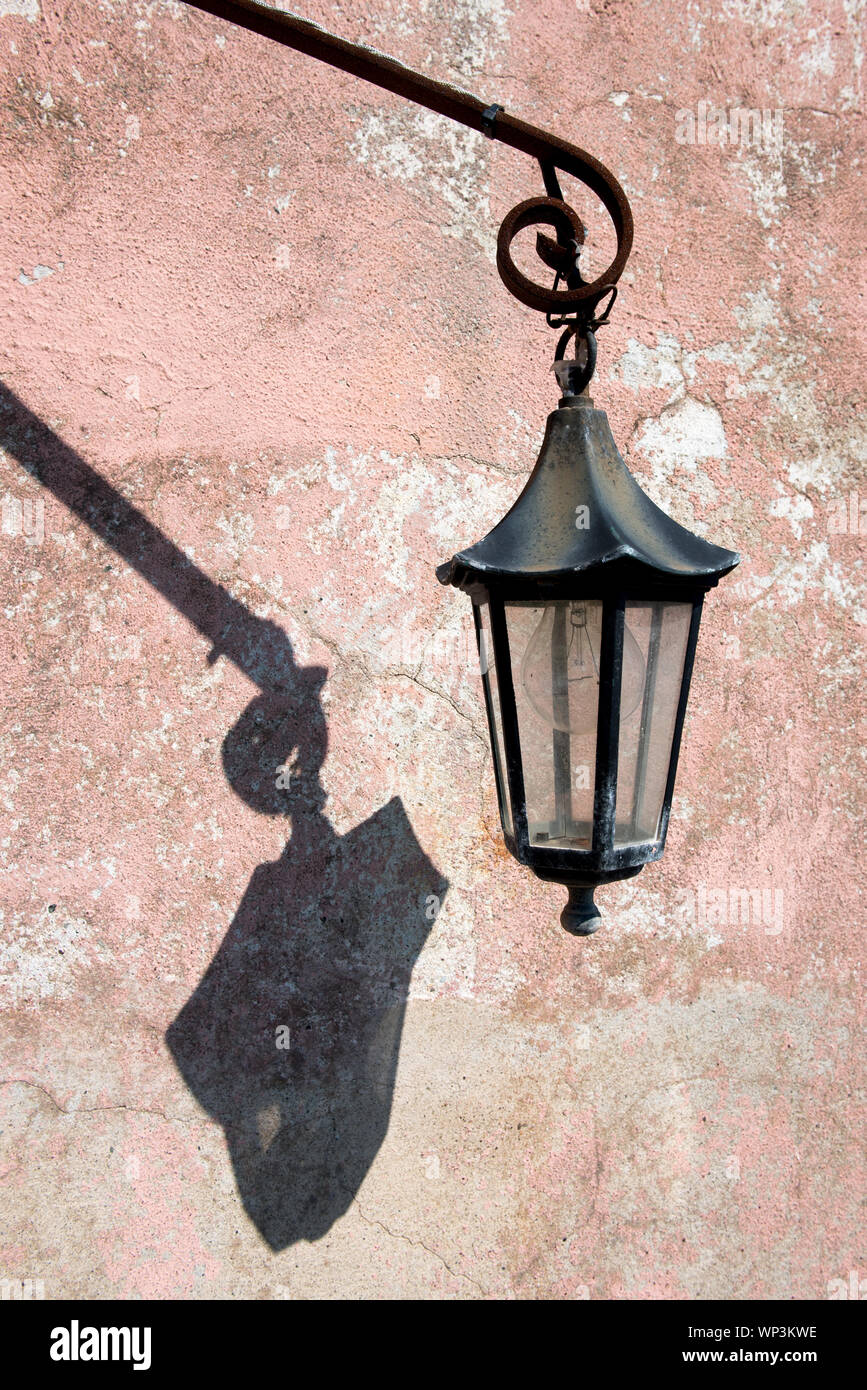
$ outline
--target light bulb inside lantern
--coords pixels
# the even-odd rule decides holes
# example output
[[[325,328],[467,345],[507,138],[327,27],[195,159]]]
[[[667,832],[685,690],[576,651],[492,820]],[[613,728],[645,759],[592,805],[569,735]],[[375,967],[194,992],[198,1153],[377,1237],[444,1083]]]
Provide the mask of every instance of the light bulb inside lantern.
[[[597,721],[602,617],[602,604],[598,600],[548,603],[526,649],[521,666],[522,685],[536,714],[551,728],[578,735],[595,732]],[[628,627],[624,625],[620,705],[621,719],[628,718],[638,707],[644,691],[645,662],[637,642]]]

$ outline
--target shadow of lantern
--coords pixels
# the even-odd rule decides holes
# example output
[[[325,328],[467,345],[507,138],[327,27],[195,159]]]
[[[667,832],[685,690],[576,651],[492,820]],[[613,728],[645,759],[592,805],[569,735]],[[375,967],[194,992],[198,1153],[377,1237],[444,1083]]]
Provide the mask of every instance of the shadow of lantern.
[[[441,903],[448,886],[420,848],[398,797],[345,836],[337,836],[321,810],[325,799],[318,776],[327,741],[318,693],[324,671],[314,668],[302,671],[294,700],[261,698],[252,704],[224,742],[225,773],[236,791],[256,809],[274,812],[281,797],[292,822],[292,836],[279,860],[258,866],[226,936],[203,979],[165,1035],[174,1060],[195,1098],[223,1127],[244,1207],[272,1249],[320,1238],[349,1207],[387,1132],[411,972],[434,919],[431,897]]]
[[[246,803],[260,813],[290,818],[292,835],[279,859],[256,868],[224,940],[200,983],[166,1033],[173,1059],[194,1096],[224,1130],[244,1208],[272,1249],[322,1236],[351,1203],[387,1132],[411,971],[432,925],[431,898],[441,905],[449,886],[420,847],[397,796],[348,834],[338,837],[323,812],[326,797],[318,778],[327,747],[327,729],[320,699],[326,669],[298,667],[289,639],[278,625],[255,615],[190,561],[189,557],[4,385],[0,391],[0,446],[136,571],[211,644],[209,663],[224,655],[260,689],[224,741],[223,764],[229,784]]]

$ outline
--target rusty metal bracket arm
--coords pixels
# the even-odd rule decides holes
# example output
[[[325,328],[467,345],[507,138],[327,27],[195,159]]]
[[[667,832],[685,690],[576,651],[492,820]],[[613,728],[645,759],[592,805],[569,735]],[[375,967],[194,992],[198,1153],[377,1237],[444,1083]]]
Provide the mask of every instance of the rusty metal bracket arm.
[[[367,81],[481,133],[537,160],[542,168],[547,196],[526,200],[508,213],[498,233],[497,266],[506,288],[525,305],[547,313],[576,314],[580,320],[591,320],[596,303],[620,279],[632,247],[633,219],[626,193],[607,168],[587,152],[507,113],[501,106],[493,105],[446,83],[436,81],[369,47],[343,40],[312,22],[252,0],[186,0],[194,8],[230,22]],[[564,252],[572,243],[583,244],[584,228],[577,214],[563,201],[556,175],[557,169],[576,177],[599,198],[611,218],[618,242],[614,259],[601,276],[586,284],[576,272],[564,275],[566,289],[549,289],[538,285],[517,268],[511,254],[511,242],[520,230],[532,225],[551,225],[557,234],[557,243],[539,234],[536,247],[549,265],[540,247],[547,244],[549,257]]]

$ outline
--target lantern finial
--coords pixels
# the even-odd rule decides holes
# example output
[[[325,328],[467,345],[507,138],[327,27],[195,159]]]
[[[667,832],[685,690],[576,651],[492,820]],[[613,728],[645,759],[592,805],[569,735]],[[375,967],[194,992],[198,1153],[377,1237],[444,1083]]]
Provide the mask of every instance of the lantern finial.
[[[560,921],[566,931],[574,935],[585,936],[593,934],[601,924],[601,915],[594,901],[594,890],[596,885],[572,884],[568,886],[569,895],[568,900],[561,914]]]

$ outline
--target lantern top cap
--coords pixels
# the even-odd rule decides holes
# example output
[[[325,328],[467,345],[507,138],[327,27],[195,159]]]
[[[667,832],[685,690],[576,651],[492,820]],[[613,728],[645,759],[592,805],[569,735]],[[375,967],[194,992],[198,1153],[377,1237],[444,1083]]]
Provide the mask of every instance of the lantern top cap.
[[[739,563],[740,555],[705,541],[673,520],[647,496],[629,471],[615,445],[606,413],[595,408],[587,395],[564,397],[559,408],[550,414],[539,459],[520,496],[509,511],[480,542],[460,552],[436,570],[440,582],[463,587],[479,582],[567,581],[575,577],[613,578],[615,572],[675,586],[709,588]]]

